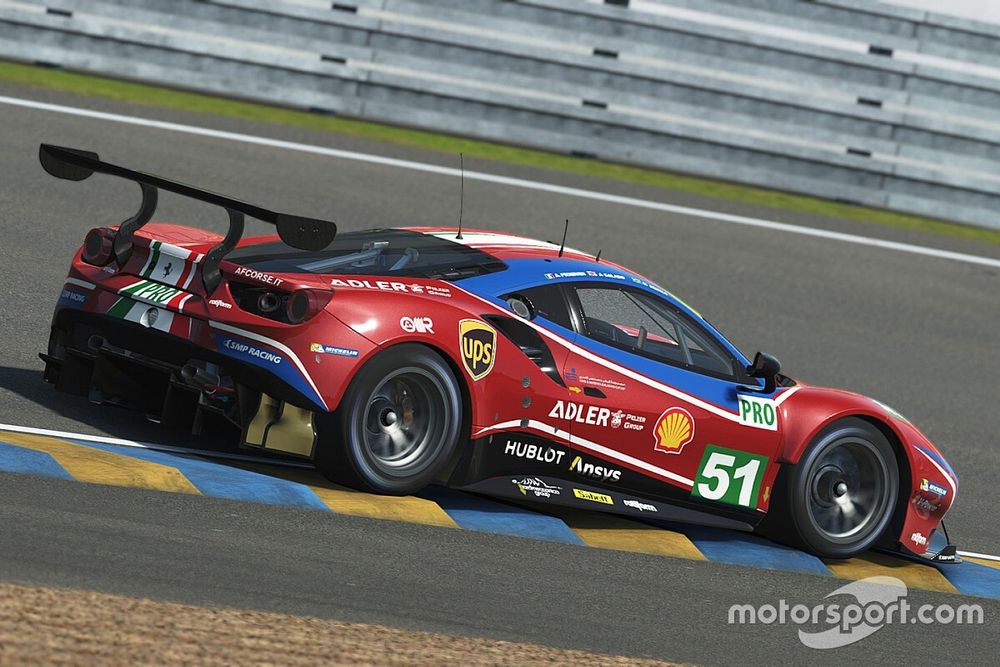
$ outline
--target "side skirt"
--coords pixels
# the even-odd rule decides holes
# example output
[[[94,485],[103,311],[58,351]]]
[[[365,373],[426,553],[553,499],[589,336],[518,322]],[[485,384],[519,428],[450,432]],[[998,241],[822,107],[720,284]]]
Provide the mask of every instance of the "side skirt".
[[[516,475],[491,478],[458,488],[462,490],[527,501],[593,511],[598,511],[637,518],[647,521],[662,521],[687,523],[748,532],[753,531],[753,526],[745,522],[639,497],[618,491],[552,477]]]
[[[602,459],[564,443],[552,441],[527,433],[510,432],[496,434],[470,441],[446,483],[453,488],[536,503],[613,513],[652,522],[682,522],[752,532],[764,515],[758,512],[738,509],[693,498],[684,490]]]

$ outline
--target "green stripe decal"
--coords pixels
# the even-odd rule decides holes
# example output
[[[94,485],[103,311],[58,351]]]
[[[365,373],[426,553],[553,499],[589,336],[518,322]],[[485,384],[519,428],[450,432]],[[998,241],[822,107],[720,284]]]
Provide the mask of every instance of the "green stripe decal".
[[[159,259],[161,242],[153,240],[150,245],[150,251],[151,255],[147,270],[142,274],[144,278],[149,278],[155,269]]]
[[[128,313],[131,309],[135,302],[131,299],[124,297],[120,297],[107,312],[108,315],[118,318],[125,318]]]

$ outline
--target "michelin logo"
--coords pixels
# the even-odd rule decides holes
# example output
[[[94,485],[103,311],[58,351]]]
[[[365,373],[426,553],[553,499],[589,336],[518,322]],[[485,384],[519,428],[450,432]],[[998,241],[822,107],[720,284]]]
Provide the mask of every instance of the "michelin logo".
[[[920,488],[922,491],[930,493],[939,497],[943,497],[947,495],[947,489],[933,482],[931,482],[925,478],[922,478]]]
[[[348,357],[353,358],[357,358],[359,355],[359,351],[355,349],[326,345],[318,343],[312,343],[309,350],[314,353]]]

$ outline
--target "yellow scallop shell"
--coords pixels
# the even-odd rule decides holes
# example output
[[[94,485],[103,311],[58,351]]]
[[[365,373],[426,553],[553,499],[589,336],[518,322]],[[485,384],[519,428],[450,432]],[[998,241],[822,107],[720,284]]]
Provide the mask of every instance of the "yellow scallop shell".
[[[679,452],[681,448],[693,440],[694,425],[690,415],[685,411],[679,408],[673,408],[667,410],[661,417],[657,424],[655,432],[656,446],[657,450],[668,452]]]

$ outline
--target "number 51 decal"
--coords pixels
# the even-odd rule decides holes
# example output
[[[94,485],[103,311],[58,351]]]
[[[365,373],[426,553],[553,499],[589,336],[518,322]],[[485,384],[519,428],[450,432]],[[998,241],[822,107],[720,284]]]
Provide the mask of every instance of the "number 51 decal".
[[[739,506],[756,507],[761,481],[768,462],[768,457],[751,454],[735,450],[709,445],[705,450],[696,476],[692,494],[697,497]]]

